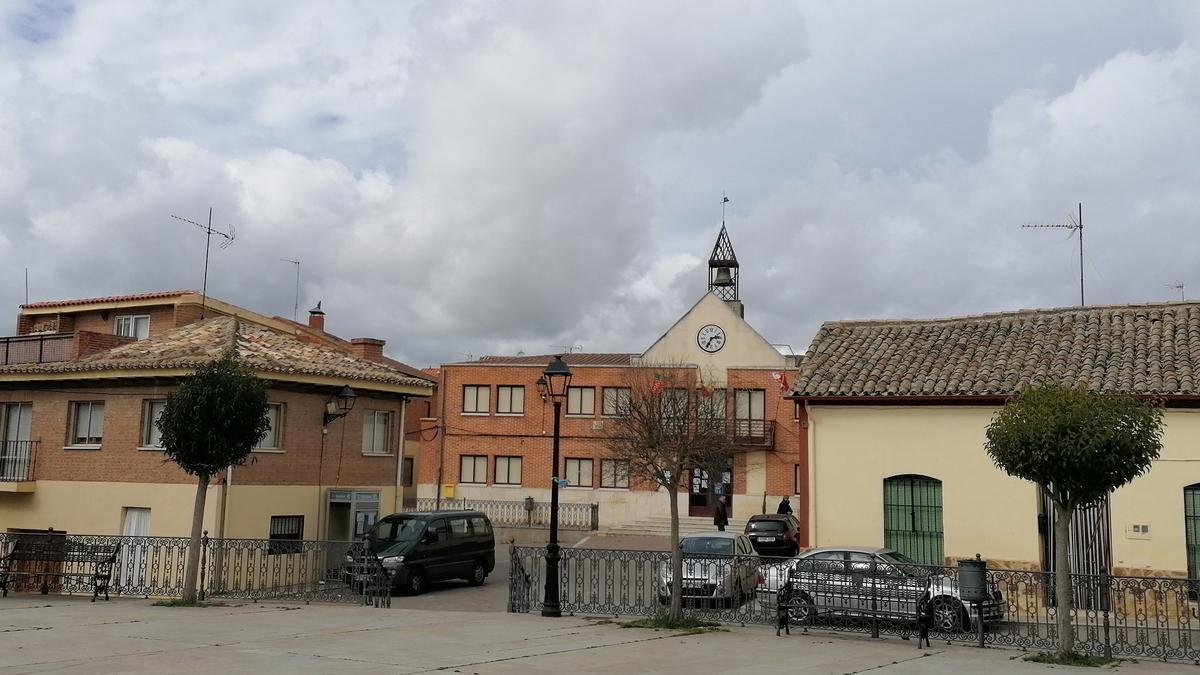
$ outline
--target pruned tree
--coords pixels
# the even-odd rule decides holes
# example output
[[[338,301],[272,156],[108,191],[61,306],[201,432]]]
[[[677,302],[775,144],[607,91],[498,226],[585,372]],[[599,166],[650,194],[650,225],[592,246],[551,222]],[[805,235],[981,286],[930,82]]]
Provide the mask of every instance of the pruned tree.
[[[231,354],[200,367],[169,395],[157,422],[166,458],[197,479],[197,484],[190,542],[186,564],[183,600],[188,603],[196,602],[202,527],[208,485],[212,476],[228,467],[242,464],[252,449],[269,428],[266,386],[251,370],[238,363]]]
[[[1073,653],[1074,639],[1070,614],[1072,603],[1069,551],[1070,525],[1075,511],[1104,501],[1110,493],[1148,470],[1162,448],[1162,404],[1125,395],[1102,395],[1056,383],[1027,388],[995,414],[986,432],[986,450],[994,463],[1008,474],[1034,482],[1042,487],[1054,503],[1054,566],[1058,649],[1061,654]]]
[[[616,415],[607,422],[605,444],[609,457],[623,464],[630,480],[663,488],[669,500],[672,549],[671,565],[672,579],[668,619],[674,621],[681,618],[682,553],[679,547],[679,512],[678,497],[685,472],[696,467],[718,477],[729,465],[731,444],[725,421],[726,399],[701,383],[696,368],[675,364],[669,366],[635,368],[626,383],[627,395],[616,395],[617,401],[606,401]]]

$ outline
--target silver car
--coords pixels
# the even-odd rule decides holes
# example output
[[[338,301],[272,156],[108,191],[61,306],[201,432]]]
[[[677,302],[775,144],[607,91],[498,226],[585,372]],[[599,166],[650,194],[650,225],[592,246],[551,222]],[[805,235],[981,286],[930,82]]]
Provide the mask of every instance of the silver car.
[[[759,579],[759,559],[746,535],[733,532],[707,532],[686,534],[679,543],[683,556],[681,595],[685,602],[708,601],[738,606],[754,595]],[[660,569],[658,589],[659,603],[669,604],[673,577],[669,560]]]
[[[942,567],[922,565],[891,549],[874,547],[825,547],[808,551],[788,561],[763,567],[758,599],[773,608],[779,592],[790,579],[793,608],[789,612],[793,621],[804,622],[821,615],[852,617],[876,614],[895,618],[916,617],[919,604],[929,602],[935,630],[950,632],[971,630],[980,616],[976,606],[962,601],[956,581]],[[985,624],[1003,620],[1003,603],[999,592],[993,592],[992,599],[979,605]]]

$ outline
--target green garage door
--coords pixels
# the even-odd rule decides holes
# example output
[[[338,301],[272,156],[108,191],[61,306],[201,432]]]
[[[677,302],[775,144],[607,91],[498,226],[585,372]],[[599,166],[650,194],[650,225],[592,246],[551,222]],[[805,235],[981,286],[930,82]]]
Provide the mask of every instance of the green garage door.
[[[935,565],[944,565],[943,541],[942,490],[941,480],[919,475],[893,476],[884,480],[884,545],[896,550],[921,563]]]

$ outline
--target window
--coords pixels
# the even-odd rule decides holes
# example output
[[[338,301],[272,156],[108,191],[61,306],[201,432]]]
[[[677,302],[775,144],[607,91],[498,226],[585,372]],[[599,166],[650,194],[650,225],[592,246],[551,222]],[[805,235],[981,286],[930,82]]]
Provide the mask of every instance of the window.
[[[487,414],[489,410],[490,387],[485,385],[465,385],[463,399],[463,414]]]
[[[146,315],[135,316],[131,315],[125,316],[116,316],[114,326],[114,334],[120,336],[134,337],[138,340],[143,340],[149,338],[149,329],[150,317]]]
[[[943,565],[942,484],[938,479],[917,475],[905,475],[886,478],[883,483],[884,527],[884,545],[897,551],[922,564]]]
[[[289,516],[271,516],[268,549],[268,555],[274,555],[300,553],[302,549],[302,542],[304,515],[291,515]]]
[[[569,387],[567,399],[567,415],[594,415],[594,395],[595,391],[593,387]]]
[[[524,386],[498,386],[497,391],[497,414],[523,414],[524,410]]]
[[[624,460],[606,460],[601,460],[601,476],[600,487],[605,488],[629,488],[629,462]]]
[[[487,456],[464,455],[460,459],[460,472],[459,483],[478,483],[482,484],[486,483],[487,463]]]
[[[593,481],[593,461],[590,459],[566,459],[566,478],[569,486],[586,487],[592,487]]]
[[[761,437],[765,435],[765,390],[759,389],[740,389],[735,391],[735,435],[739,437]]]
[[[32,403],[10,403],[4,406],[3,433],[3,443],[0,447],[0,481],[23,481],[32,477],[31,466],[34,444],[31,440]]]
[[[495,464],[495,472],[494,483],[504,485],[521,485],[522,457],[497,457]]]
[[[602,395],[602,413],[604,416],[617,417],[625,417],[630,414],[631,392],[630,388],[620,387],[604,387]]]
[[[699,391],[698,408],[698,413],[702,419],[723,420],[726,418],[726,389],[712,389],[710,395],[705,396],[703,390]]]
[[[430,522],[426,529],[426,533],[433,534],[438,544],[445,543],[450,538],[450,531],[445,519],[438,519]]]
[[[1188,578],[1193,580],[1200,577],[1200,484],[1194,484],[1184,488],[1185,541]],[[1196,588],[1191,589],[1194,593]]]
[[[70,437],[70,445],[99,445],[102,440],[103,432],[104,402],[74,402],[74,408],[73,425]]]
[[[805,483],[806,476],[804,474],[802,465],[798,464],[794,464],[794,485],[793,494],[798,495],[803,495],[804,493],[801,488]]]
[[[258,443],[254,446],[253,450],[276,450],[280,449],[282,412],[282,404],[276,403],[268,403],[267,415],[269,424],[268,429]]]
[[[452,538],[469,538],[471,534],[468,518],[464,517],[455,517],[449,519],[449,524]]]
[[[409,457],[405,457],[402,461],[402,487],[413,487],[413,473],[414,465],[413,458]]]
[[[490,524],[486,518],[478,516],[473,516],[470,519],[474,534],[478,536],[491,534],[492,532]]]
[[[154,448],[162,448],[161,433],[156,424],[165,408],[165,400],[147,400],[144,405],[143,414],[143,431],[141,443],[141,447]]]
[[[660,398],[662,425],[663,430],[672,434],[684,434],[687,430],[690,413],[690,406],[689,393],[686,389],[678,388],[672,388],[665,391]]]
[[[365,412],[364,419],[362,445],[362,452],[366,454],[388,454],[390,450],[391,411],[373,411],[369,410]]]

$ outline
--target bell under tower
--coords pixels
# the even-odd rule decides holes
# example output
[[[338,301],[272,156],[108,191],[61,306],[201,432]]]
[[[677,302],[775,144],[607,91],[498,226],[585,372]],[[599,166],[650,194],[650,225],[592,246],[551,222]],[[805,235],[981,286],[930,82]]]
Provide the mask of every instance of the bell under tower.
[[[744,309],[739,296],[739,264],[732,246],[726,227],[723,214],[722,225],[708,263],[709,270],[708,287],[709,291],[728,303],[738,316],[744,318]],[[722,208],[724,212],[724,203],[729,201],[728,197],[723,197]]]

